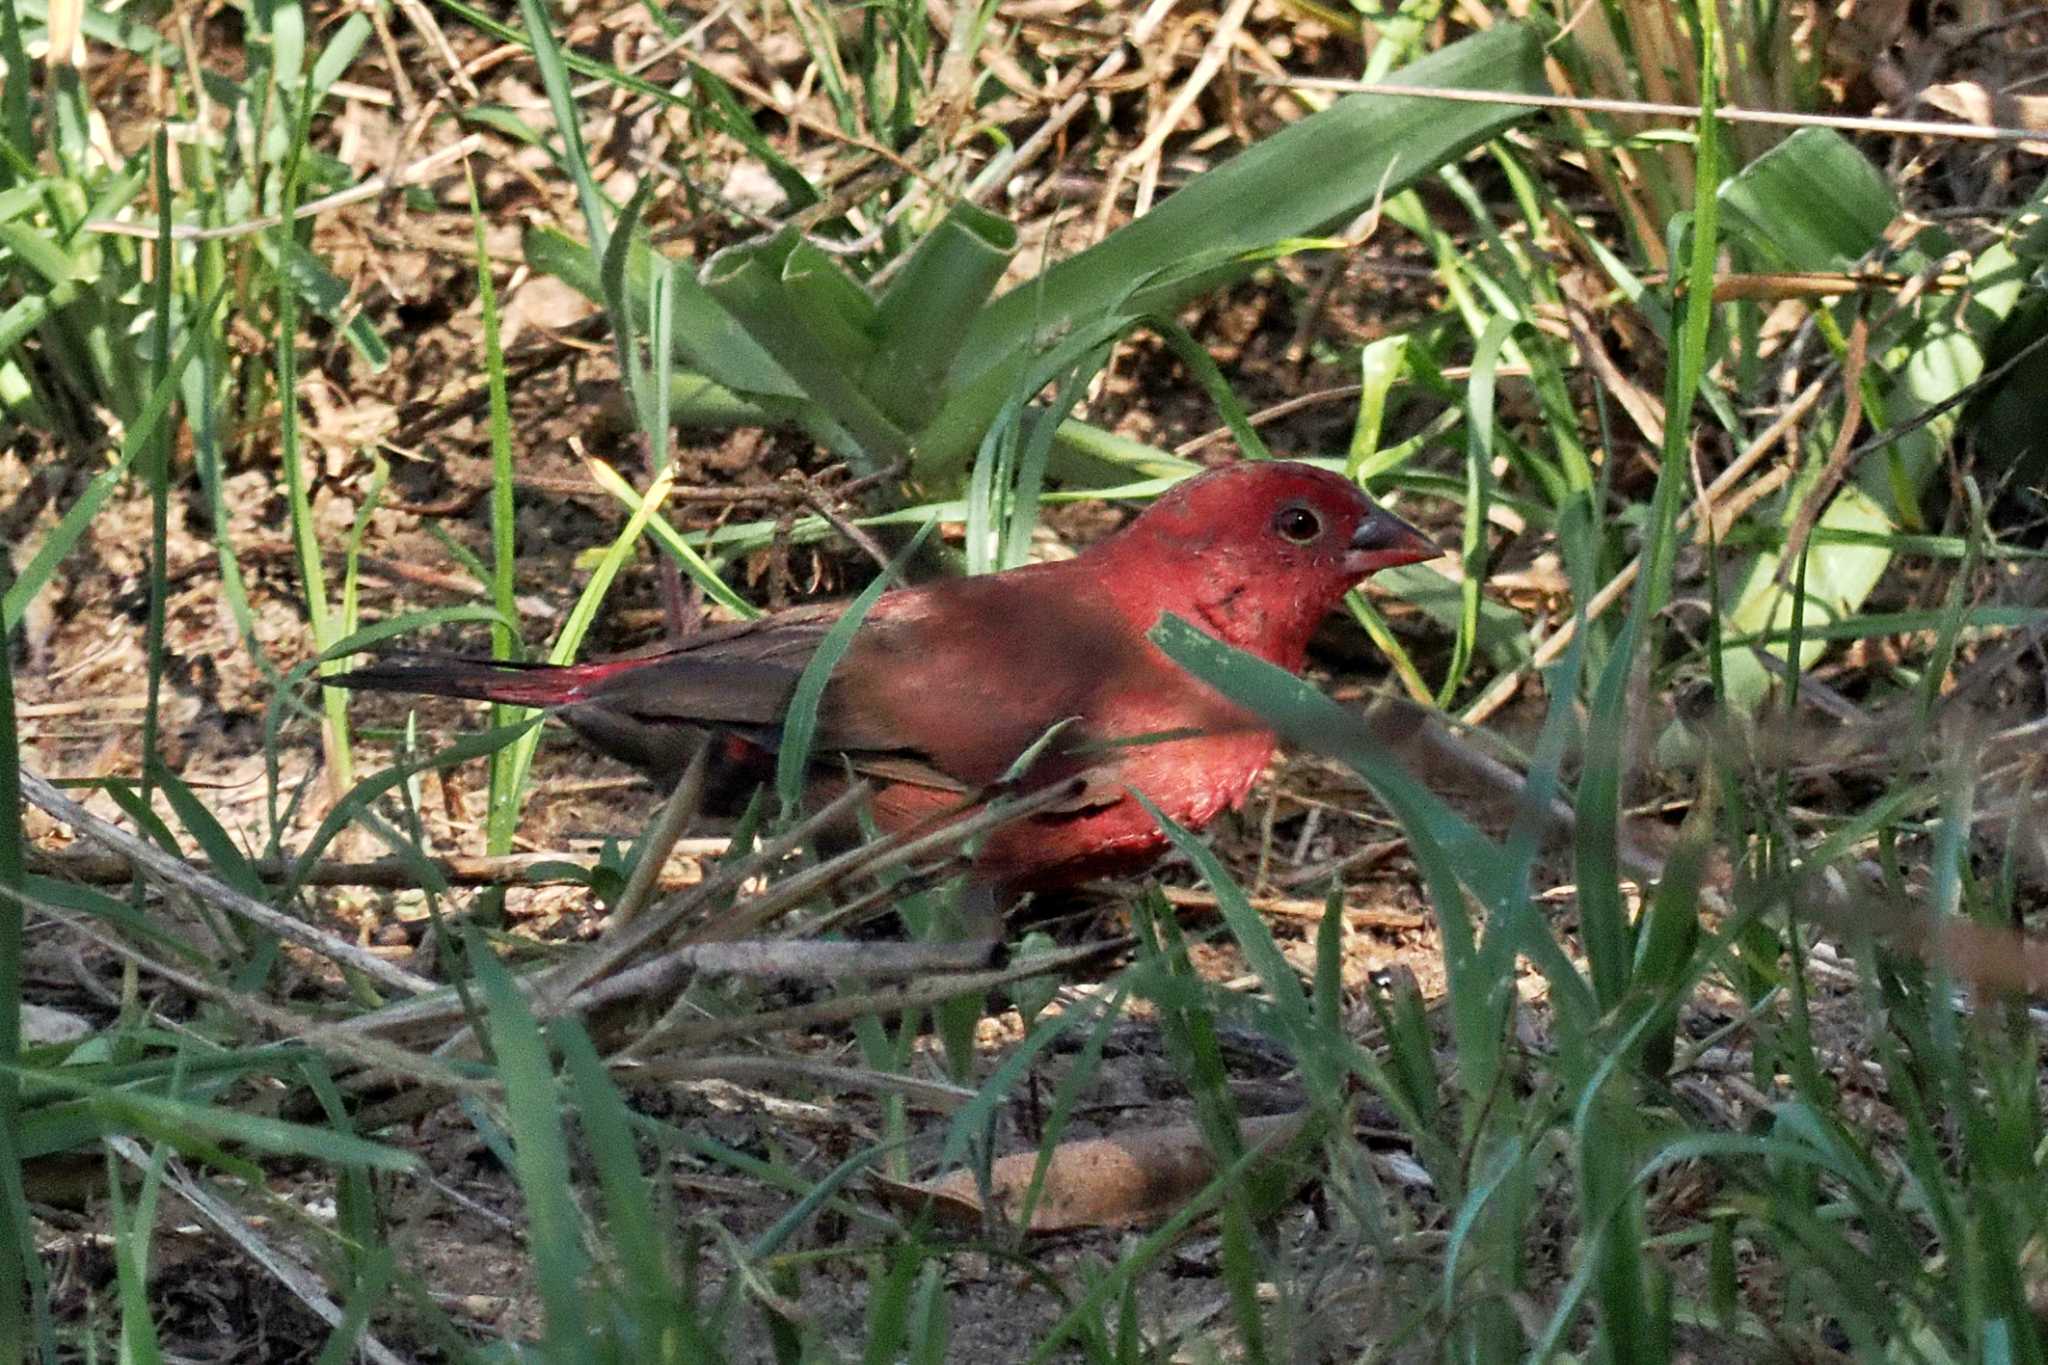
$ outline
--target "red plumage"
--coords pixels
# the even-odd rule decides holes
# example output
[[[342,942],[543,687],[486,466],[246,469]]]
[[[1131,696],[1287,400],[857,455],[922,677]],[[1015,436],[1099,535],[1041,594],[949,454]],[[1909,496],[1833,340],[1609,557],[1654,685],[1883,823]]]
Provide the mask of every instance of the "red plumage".
[[[1085,795],[1057,810],[1010,823],[985,840],[975,868],[1001,898],[1146,865],[1166,846],[1163,834],[1126,788],[1139,790],[1175,820],[1197,828],[1243,800],[1275,742],[1258,720],[1175,666],[1144,635],[1167,612],[1271,662],[1298,672],[1314,629],[1345,591],[1379,569],[1435,557],[1437,547],[1340,477],[1303,464],[1279,461],[1236,464],[1177,484],[1122,531],[1069,560],[899,589],[878,598],[834,672],[820,705],[814,748],[820,780],[832,782],[850,767],[876,781],[875,818],[884,829],[906,828],[1006,775],[1016,759],[1057,723],[1069,722],[1031,768],[1028,782],[1053,782],[1095,768]],[[839,609],[807,608],[701,632],[679,647],[652,655],[554,668],[455,659],[390,660],[328,680],[335,685],[548,707],[603,751],[672,781],[701,736],[721,731],[764,756],[777,746],[792,689]],[[1106,749],[1103,742],[1185,730],[1186,737]]]

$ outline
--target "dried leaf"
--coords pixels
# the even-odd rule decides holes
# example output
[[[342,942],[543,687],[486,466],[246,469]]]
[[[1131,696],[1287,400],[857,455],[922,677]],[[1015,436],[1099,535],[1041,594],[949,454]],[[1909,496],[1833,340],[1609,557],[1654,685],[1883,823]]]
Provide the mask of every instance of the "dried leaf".
[[[20,1006],[21,1016],[20,1028],[22,1041],[30,1045],[42,1045],[71,1042],[90,1034],[93,1030],[91,1023],[83,1018],[68,1012],[23,1001]]]
[[[2048,131],[2048,96],[1995,93],[1978,81],[1956,81],[1929,86],[1921,95],[1926,103],[1951,116],[1979,126]],[[2029,139],[2014,144],[2022,150],[2039,155],[2048,155],[2048,140]]]
[[[502,327],[505,345],[509,346],[518,335],[530,327],[549,332],[565,332],[596,312],[596,306],[568,285],[550,276],[531,277],[513,293],[504,310]]]
[[[1218,1173],[1213,1155],[1195,1124],[1178,1124],[1062,1143],[1052,1153],[1027,1230],[1041,1234],[1085,1228],[1118,1227],[1160,1220],[1196,1195]],[[983,1218],[981,1193],[973,1171],[960,1168],[931,1181],[906,1184],[877,1178],[870,1183],[885,1203],[908,1213],[929,1206],[947,1221],[979,1226]],[[1006,1218],[1018,1219],[1039,1160],[1039,1151],[1027,1150],[999,1158],[991,1169],[990,1190]],[[1299,1136],[1308,1119],[1307,1110],[1247,1120],[1241,1126],[1248,1145],[1268,1158]]]

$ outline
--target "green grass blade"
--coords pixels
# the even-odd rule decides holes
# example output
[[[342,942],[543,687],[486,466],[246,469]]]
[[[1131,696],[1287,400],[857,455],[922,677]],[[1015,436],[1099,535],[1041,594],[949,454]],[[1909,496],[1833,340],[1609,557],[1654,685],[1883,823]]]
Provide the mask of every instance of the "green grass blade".
[[[136,1127],[163,1134],[180,1149],[218,1161],[216,1144],[228,1143],[253,1151],[342,1165],[355,1164],[379,1171],[395,1173],[417,1171],[420,1162],[414,1154],[321,1126],[276,1119],[167,1095],[150,1094],[135,1088],[100,1085],[80,1078],[65,1068],[21,1071],[52,1092],[80,1096],[109,1133]],[[249,1163],[234,1161],[228,1165],[251,1171]]]
[[[516,599],[517,523],[509,399],[496,291],[474,175],[468,179],[486,377],[491,468],[489,500],[491,558],[487,570],[491,602],[500,619],[491,630],[491,658],[515,661],[524,658]],[[501,750],[491,755],[487,791],[486,852],[495,855],[511,851],[520,811],[519,771],[509,752]],[[519,723],[529,718],[528,709],[494,703],[489,721],[494,728]]]
[[[480,936],[473,932],[467,937],[468,951],[487,1006],[489,1042],[504,1086],[512,1140],[511,1166],[525,1196],[538,1285],[546,1315],[545,1340],[554,1360],[581,1360],[588,1345],[584,1279],[590,1264],[584,1245],[582,1222],[572,1195],[569,1156],[556,1081],[539,1026],[510,973]]]
[[[889,570],[877,576],[826,633],[799,678],[787,709],[777,757],[776,784],[785,819],[796,819],[810,767],[819,709],[832,673],[842,659],[871,608],[887,590],[898,583],[902,566],[912,559],[936,523],[928,522],[895,559]]]
[[[1169,818],[1140,793],[1139,801],[1216,894],[1218,910],[1267,994],[1280,1041],[1294,1054],[1313,1103],[1332,1102],[1341,1092],[1340,1079],[1354,1067],[1351,1049],[1342,1033],[1324,1030],[1295,970],[1280,951],[1269,927],[1212,850],[1183,827]]]
[[[652,516],[645,524],[658,544],[675,558],[689,577],[715,602],[745,619],[761,616],[761,609],[738,594],[666,518]],[[592,461],[588,467],[594,481],[621,502],[631,514],[638,514],[645,501],[641,494],[609,466],[599,461]]]
[[[524,26],[524,41],[531,45],[562,146],[560,159],[576,191],[589,239],[601,256],[611,233],[606,215],[607,203],[594,182],[581,131],[579,113],[569,79],[569,67],[543,0],[519,0],[519,13]]]
[[[1460,607],[1452,657],[1436,699],[1439,706],[1448,706],[1457,693],[1473,657],[1481,616],[1481,590],[1487,575],[1488,538],[1486,520],[1492,481],[1491,467],[1494,457],[1494,400],[1496,373],[1502,351],[1514,329],[1514,318],[1498,314],[1489,321],[1474,352],[1468,398],[1466,478],[1461,544]]]
[[[586,1139],[604,1203],[606,1231],[621,1264],[627,1284],[642,1313],[660,1308],[672,1292],[662,1240],[654,1219],[655,1207],[651,1191],[642,1175],[626,1103],[608,1075],[586,1031],[573,1019],[562,1019],[551,1026],[550,1033],[563,1058],[574,1106]]]
[[[47,1292],[23,1184],[19,1147],[21,1088],[16,1068],[19,1064],[24,895],[26,880],[19,773],[20,761],[10,650],[0,650],[0,1359],[29,1360],[32,1349],[40,1360],[54,1360],[54,1343],[49,1340]],[[4,557],[0,555],[0,581],[8,575]],[[29,1309],[32,1304],[39,1331],[32,1327]]]

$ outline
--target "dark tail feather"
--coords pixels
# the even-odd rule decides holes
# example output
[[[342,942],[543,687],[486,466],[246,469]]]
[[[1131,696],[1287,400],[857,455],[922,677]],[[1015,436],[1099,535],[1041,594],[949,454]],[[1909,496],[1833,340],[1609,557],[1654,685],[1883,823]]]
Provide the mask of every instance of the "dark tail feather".
[[[558,666],[427,655],[389,655],[361,669],[323,679],[324,684],[356,690],[407,693],[540,707],[565,706],[588,700],[591,688],[609,676],[645,661],[627,660]]]

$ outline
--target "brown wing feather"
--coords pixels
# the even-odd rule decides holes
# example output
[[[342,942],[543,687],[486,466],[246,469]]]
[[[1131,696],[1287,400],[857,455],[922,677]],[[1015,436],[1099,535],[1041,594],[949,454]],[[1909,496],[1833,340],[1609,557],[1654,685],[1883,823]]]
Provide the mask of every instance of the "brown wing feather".
[[[649,656],[642,666],[622,671],[592,689],[589,705],[620,719],[655,726],[678,724],[735,731],[768,749],[776,747],[797,683],[842,609],[822,606],[706,630],[683,644]],[[821,751],[890,751],[905,747],[899,734],[875,719],[833,705],[834,684],[828,684],[815,743]],[[864,621],[863,635],[876,627]]]
[[[874,606],[827,686],[814,742],[819,754],[846,754],[880,776],[951,788],[975,788],[1001,779],[1018,756],[1060,721],[1096,715],[1101,695],[1156,667],[1126,623],[1064,563],[1038,566],[996,578],[950,580],[886,595]],[[839,613],[828,606],[714,629],[599,683],[586,704],[568,709],[564,717],[600,744],[630,758],[648,744],[621,734],[636,724],[656,728],[703,727],[733,730],[765,748],[775,748],[796,683]],[[671,752],[666,739],[656,746],[656,765]],[[1062,741],[1087,738],[1077,726]]]

